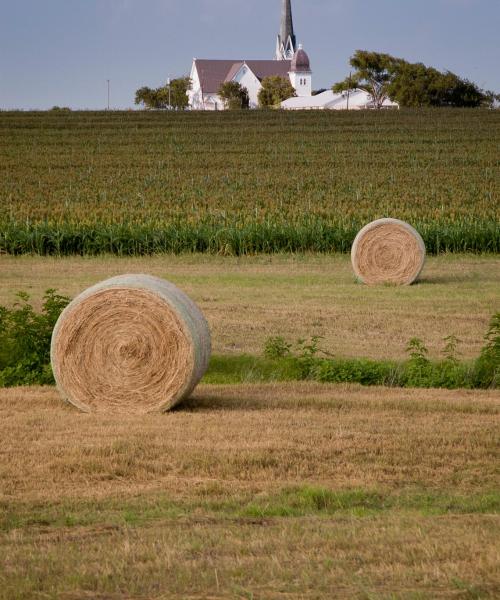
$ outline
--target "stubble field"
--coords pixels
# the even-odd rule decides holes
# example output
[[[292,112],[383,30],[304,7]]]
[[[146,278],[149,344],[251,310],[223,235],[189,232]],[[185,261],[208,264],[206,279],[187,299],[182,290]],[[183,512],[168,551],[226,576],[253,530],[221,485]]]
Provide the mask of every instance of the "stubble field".
[[[161,598],[496,598],[500,589],[498,545],[499,527],[498,460],[499,397],[497,393],[370,389],[312,384],[270,384],[262,386],[201,386],[190,400],[173,413],[139,419],[86,416],[62,404],[54,390],[39,388],[0,391],[0,433],[1,437],[0,498],[0,598],[52,598],[150,599]]]
[[[498,391],[409,390],[303,383],[201,385],[192,398],[170,414],[134,418],[86,416],[63,404],[53,388],[23,388],[0,391],[0,598],[10,599],[47,598],[130,600],[169,598],[346,598],[373,599],[496,598],[500,590],[498,473],[500,396]],[[0,257],[0,302],[11,303],[16,289],[29,290],[36,302],[50,285],[72,296],[96,281],[121,272],[147,272],[169,278],[191,294],[207,315],[218,354],[259,353],[267,335],[325,335],[325,345],[339,355],[401,358],[409,336],[420,335],[438,357],[444,336],[456,332],[464,359],[477,356],[490,315],[499,308],[500,262],[496,256],[442,256],[429,258],[420,283],[410,288],[369,288],[355,283],[347,257],[318,255],[226,258],[194,255],[133,258],[82,258]]]

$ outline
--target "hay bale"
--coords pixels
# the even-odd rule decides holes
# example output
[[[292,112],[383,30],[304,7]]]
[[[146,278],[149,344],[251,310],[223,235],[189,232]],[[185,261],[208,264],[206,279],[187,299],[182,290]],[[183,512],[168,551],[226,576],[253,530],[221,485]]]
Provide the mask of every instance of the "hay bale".
[[[102,282],[88,289],[72,301],[60,316],[52,335],[51,356],[52,366],[57,385],[64,398],[85,412],[123,412],[139,414],[155,411],[166,411],[190,394],[207,369],[211,350],[210,332],[204,316],[191,299],[174,285],[162,279],[145,275],[122,275]]]
[[[419,277],[424,264],[426,251],[424,243],[419,233],[410,225],[402,221],[395,219],[386,218],[377,220],[367,225],[358,233],[353,244],[351,253],[352,265],[357,278],[363,282],[370,285],[386,283],[397,285],[410,285]]]

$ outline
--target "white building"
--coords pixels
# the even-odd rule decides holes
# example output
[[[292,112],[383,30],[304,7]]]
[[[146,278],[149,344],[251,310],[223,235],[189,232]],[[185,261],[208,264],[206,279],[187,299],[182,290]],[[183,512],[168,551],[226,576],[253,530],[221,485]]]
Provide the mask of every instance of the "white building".
[[[277,38],[275,60],[223,60],[193,59],[190,77],[193,85],[188,93],[190,107],[194,110],[224,110],[225,104],[218,94],[221,85],[226,82],[238,82],[249,91],[250,108],[258,108],[258,96],[264,77],[275,76],[289,78],[297,96],[284,101],[280,107],[287,110],[308,110],[312,109],[355,110],[373,108],[372,97],[364,90],[352,90],[348,93],[336,94],[329,90],[315,96],[312,95],[312,74],[309,58],[300,44],[297,49],[293,25],[291,0],[282,0],[281,27]],[[386,99],[383,108],[398,108],[398,105]]]
[[[282,108],[288,110],[356,110],[371,109],[375,108],[371,95],[365,91],[360,89],[355,89],[348,92],[334,93],[331,89],[314,96],[302,97],[293,97],[281,103]],[[382,103],[382,108],[387,109],[399,108],[398,104],[387,99]]]
[[[190,76],[192,83],[192,87],[188,94],[190,108],[197,110],[224,110],[224,103],[218,95],[218,91],[222,83],[235,80],[248,90],[251,108],[256,108],[258,104],[258,94],[262,86],[261,82],[264,77],[272,76],[289,77],[298,95],[302,96],[311,94],[311,73],[309,67],[306,71],[294,70],[293,61],[300,68],[302,53],[307,57],[301,48],[297,51],[292,17],[291,0],[282,0],[281,26],[276,45],[276,54],[274,60],[221,60],[193,59]],[[296,57],[297,52],[301,53]]]
[[[258,104],[258,94],[262,86],[261,82],[264,77],[273,76],[288,77],[291,69],[291,61],[261,60],[218,60],[194,59],[190,75],[192,83],[191,89],[188,93],[190,107],[195,110],[224,110],[224,103],[217,93],[223,82],[236,81],[248,90],[250,102],[250,108],[256,108]]]

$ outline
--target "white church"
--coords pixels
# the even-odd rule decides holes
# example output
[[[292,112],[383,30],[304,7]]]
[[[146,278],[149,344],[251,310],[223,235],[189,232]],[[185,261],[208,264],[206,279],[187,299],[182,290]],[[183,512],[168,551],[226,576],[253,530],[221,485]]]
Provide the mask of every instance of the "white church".
[[[224,110],[225,104],[218,94],[218,90],[223,83],[233,81],[238,82],[249,91],[250,108],[258,108],[258,94],[262,86],[261,82],[265,77],[272,76],[288,77],[296,92],[296,96],[286,100],[281,104],[282,109],[293,110],[324,109],[343,110],[355,110],[373,108],[372,97],[363,90],[353,90],[339,94],[328,91],[312,96],[312,73],[309,57],[301,45],[297,45],[293,24],[291,0],[282,0],[281,23],[280,32],[277,37],[275,60],[225,60],[193,59],[190,76],[192,83],[191,89],[188,93],[191,110]],[[384,107],[398,107],[398,105],[386,99]]]

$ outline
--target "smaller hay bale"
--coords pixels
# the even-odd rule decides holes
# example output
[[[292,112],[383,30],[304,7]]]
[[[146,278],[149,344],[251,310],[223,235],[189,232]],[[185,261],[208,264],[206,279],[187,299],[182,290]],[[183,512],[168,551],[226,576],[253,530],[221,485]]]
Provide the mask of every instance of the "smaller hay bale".
[[[409,285],[415,282],[419,276],[424,265],[426,252],[424,241],[418,232],[409,224],[400,220],[389,218],[383,218],[370,223],[359,232],[354,241],[351,252],[351,259],[354,272],[358,279],[368,285],[384,284]]]
[[[141,414],[169,410],[191,393],[207,369],[211,351],[211,341],[208,325],[201,311],[189,297],[174,285],[164,280],[146,275],[122,275],[102,282],[88,289],[74,299],[62,313],[54,328],[51,347],[51,363],[58,388],[64,398],[82,411],[89,412]]]

